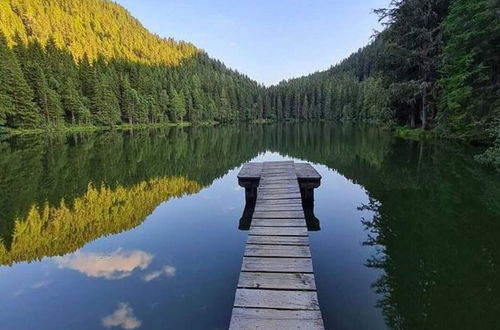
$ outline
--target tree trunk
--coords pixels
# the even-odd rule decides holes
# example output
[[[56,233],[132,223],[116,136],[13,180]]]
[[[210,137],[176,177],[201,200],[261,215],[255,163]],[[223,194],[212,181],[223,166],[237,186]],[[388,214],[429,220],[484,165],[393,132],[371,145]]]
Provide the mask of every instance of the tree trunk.
[[[428,117],[427,104],[427,89],[425,85],[422,90],[422,115],[421,113],[422,129],[425,130],[426,130],[428,126],[428,122],[427,117]]]
[[[411,128],[415,127],[415,109],[412,109],[410,113],[409,123]]]

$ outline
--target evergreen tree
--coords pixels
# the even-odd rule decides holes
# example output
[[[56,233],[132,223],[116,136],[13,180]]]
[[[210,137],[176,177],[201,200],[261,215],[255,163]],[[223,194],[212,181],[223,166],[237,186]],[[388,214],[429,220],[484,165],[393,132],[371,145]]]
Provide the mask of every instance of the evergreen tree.
[[[120,122],[120,112],[119,103],[109,78],[105,74],[101,74],[98,78],[94,97],[92,101],[92,110],[94,122],[98,125],[110,126],[115,125]]]
[[[26,81],[20,66],[11,49],[7,46],[6,39],[0,33],[0,93],[4,109],[2,114],[8,126],[15,128],[21,127],[28,128],[34,128],[39,126],[41,119],[36,108],[36,106],[33,102],[33,92]]]
[[[499,19],[499,5],[495,1],[485,0],[456,0],[451,2],[450,13],[446,18],[443,25],[448,40],[443,54],[444,64],[441,81],[443,87],[442,110],[440,118],[440,127],[445,130],[447,134],[470,137],[483,136],[489,126],[494,123],[496,118],[500,118],[500,24],[495,24]]]
[[[171,105],[170,105],[172,116],[173,114],[173,121],[175,122],[182,121],[186,113],[186,109],[185,100],[183,93],[177,93],[177,91],[173,90],[171,94],[171,99],[170,97]]]

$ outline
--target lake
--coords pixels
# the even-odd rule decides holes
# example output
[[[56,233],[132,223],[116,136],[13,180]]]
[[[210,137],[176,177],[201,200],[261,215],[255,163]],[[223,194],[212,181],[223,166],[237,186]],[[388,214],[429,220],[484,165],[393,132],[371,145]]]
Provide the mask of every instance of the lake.
[[[178,128],[126,131],[106,131],[55,136],[30,136],[4,139],[0,144],[0,329],[223,329],[228,328],[247,234],[240,222],[245,206],[245,195],[237,180],[238,169],[247,161],[292,160],[310,162],[324,178],[315,193],[314,215],[320,224],[309,233],[319,299],[327,329],[500,329],[500,174],[479,165],[472,159],[477,149],[444,141],[412,141],[395,138],[388,132],[372,126],[335,125],[326,123],[279,124]]]

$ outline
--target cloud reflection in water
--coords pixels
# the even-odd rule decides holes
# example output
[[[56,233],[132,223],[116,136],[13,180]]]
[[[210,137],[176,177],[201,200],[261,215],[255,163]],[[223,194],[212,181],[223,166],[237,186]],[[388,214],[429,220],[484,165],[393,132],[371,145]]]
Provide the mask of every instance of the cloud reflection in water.
[[[118,305],[116,310],[111,314],[102,318],[102,325],[107,328],[116,327],[120,327],[124,329],[135,329],[141,327],[142,321],[136,318],[133,309],[128,305],[130,304],[121,301]]]
[[[122,279],[131,275],[135,269],[139,269],[144,270],[148,268],[154,257],[152,254],[138,250],[127,251],[120,248],[110,253],[99,253],[77,252],[73,255],[57,258],[56,261],[60,268],[65,268],[75,270],[90,277],[104,278],[109,280]]]
[[[142,278],[145,282],[149,282],[163,275],[168,276],[166,277],[171,277],[175,276],[176,272],[176,268],[172,266],[163,266],[163,269],[155,271],[150,272],[144,275]]]

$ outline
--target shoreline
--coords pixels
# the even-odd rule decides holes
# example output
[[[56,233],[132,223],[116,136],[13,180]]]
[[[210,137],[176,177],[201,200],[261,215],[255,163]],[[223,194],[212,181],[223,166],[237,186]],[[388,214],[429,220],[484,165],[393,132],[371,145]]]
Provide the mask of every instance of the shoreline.
[[[194,124],[189,122],[181,122],[177,123],[167,122],[169,123],[147,124],[123,124],[111,126],[93,126],[95,125],[81,126],[77,125],[73,126],[66,126],[50,128],[17,129],[7,129],[3,131],[0,131],[0,137],[11,137],[35,135],[48,134],[75,133],[86,132],[109,131],[115,130],[124,131],[138,129],[146,129],[170,127],[180,127],[178,128],[194,126],[214,126],[218,125],[218,122],[202,122]]]
[[[221,123],[214,121],[208,121],[199,123],[183,122],[176,123],[170,122],[152,124],[123,124],[111,126],[106,126],[82,125],[40,128],[26,129],[8,129],[0,130],[0,137],[6,138],[22,136],[49,134],[73,133],[106,131],[113,131],[111,130],[124,131],[138,129],[149,129],[169,127],[180,127],[178,128],[197,126],[216,126]],[[455,141],[459,143],[481,146],[493,146],[492,140],[486,138],[469,140],[457,137],[440,135],[431,130],[425,131],[419,128],[412,128],[404,126],[394,126],[388,125],[381,128],[391,131],[394,136],[404,139],[417,141],[430,140],[444,140]],[[264,119],[247,121],[246,123],[251,124],[261,125],[284,122],[299,123],[304,121],[295,119],[288,120]],[[305,121],[312,121],[338,123],[344,123],[376,125],[377,123],[349,121],[341,121],[339,122],[322,119]]]

